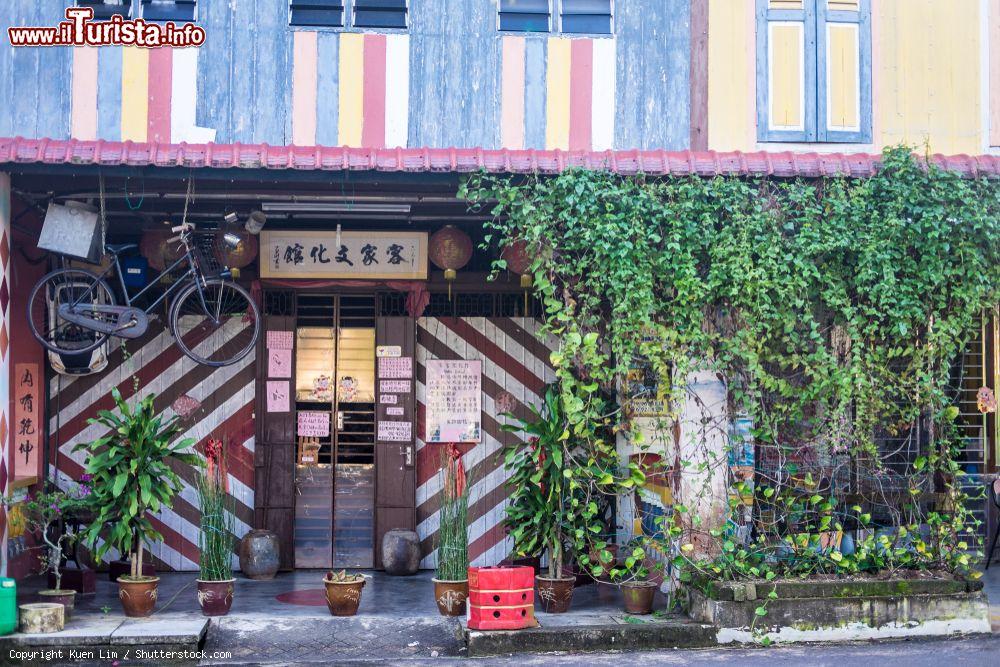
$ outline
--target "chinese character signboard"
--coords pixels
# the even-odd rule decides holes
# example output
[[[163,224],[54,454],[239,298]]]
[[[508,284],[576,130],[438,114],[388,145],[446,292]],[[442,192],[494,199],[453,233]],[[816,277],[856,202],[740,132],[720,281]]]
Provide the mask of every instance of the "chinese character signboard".
[[[481,441],[481,360],[427,360],[426,365],[426,426],[425,443],[477,443]]]
[[[427,279],[427,234],[423,232],[391,232],[345,231],[340,234],[330,231],[266,231],[261,232],[261,276],[265,278],[389,279]]]
[[[14,475],[16,479],[36,477],[38,473],[39,450],[42,426],[41,421],[40,388],[42,380],[38,363],[19,363],[15,365],[13,440]]]

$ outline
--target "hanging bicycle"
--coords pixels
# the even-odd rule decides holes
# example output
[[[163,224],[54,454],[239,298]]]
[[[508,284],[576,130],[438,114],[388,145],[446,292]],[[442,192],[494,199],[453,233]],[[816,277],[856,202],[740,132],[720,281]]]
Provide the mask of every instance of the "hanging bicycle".
[[[111,336],[132,339],[140,337],[148,330],[150,315],[160,304],[174,296],[169,308],[167,323],[176,343],[187,356],[201,364],[218,367],[232,364],[242,359],[254,350],[260,327],[258,309],[249,292],[232,280],[232,273],[227,267],[214,271],[194,236],[194,226],[185,222],[171,230],[178,235],[169,241],[182,245],[183,254],[163,272],[171,275],[177,268],[182,270],[180,277],[170,285],[145,309],[132,305],[148,294],[152,294],[156,283],[151,283],[134,294],[130,294],[122,274],[119,255],[138,248],[137,244],[104,245],[111,258],[110,266],[99,275],[86,269],[62,268],[48,273],[33,287],[28,304],[28,321],[34,336],[47,349],[60,354],[81,354],[96,349]],[[117,305],[114,292],[105,279],[111,273],[117,274],[125,305]],[[237,236],[222,234],[221,241],[234,248],[239,241]]]

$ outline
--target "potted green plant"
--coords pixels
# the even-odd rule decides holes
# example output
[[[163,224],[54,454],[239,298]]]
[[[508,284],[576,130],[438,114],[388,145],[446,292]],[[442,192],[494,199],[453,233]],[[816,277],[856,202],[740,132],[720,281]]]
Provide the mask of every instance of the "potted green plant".
[[[74,610],[76,591],[71,589],[62,589],[62,569],[65,551],[72,546],[78,535],[64,527],[63,519],[84,505],[89,489],[86,485],[80,485],[70,491],[55,489],[30,495],[22,501],[15,502],[8,498],[3,498],[2,503],[9,507],[16,505],[19,513],[25,522],[27,529],[41,541],[39,548],[44,549],[39,559],[42,574],[51,574],[54,579],[54,588],[46,589],[37,592],[42,602],[61,603],[64,607],[64,617],[69,618]]]
[[[87,451],[86,471],[92,478],[89,503],[94,512],[94,521],[83,534],[99,560],[113,548],[122,554],[130,553],[131,573],[118,578],[119,596],[126,616],[141,617],[151,613],[157,597],[158,577],[142,576],[144,543],[162,540],[162,536],[154,527],[147,513],[171,508],[174,496],[182,489],[181,480],[171,465],[181,464],[202,467],[201,457],[189,450],[195,441],[189,437],[175,442],[182,429],[177,416],[166,419],[155,413],[153,394],[148,395],[131,407],[116,388],[112,392],[118,415],[104,409],[88,422],[108,428],[107,434],[92,442],[79,444],[73,449]]]
[[[529,556],[544,551],[548,554],[547,574],[535,576],[538,594],[543,610],[549,613],[561,613],[569,610],[576,577],[563,575],[564,551],[571,542],[567,512],[569,505],[569,484],[563,472],[564,461],[568,460],[567,445],[568,435],[567,426],[556,389],[551,386],[545,392],[543,411],[529,405],[531,419],[523,420],[509,414],[503,415],[514,422],[501,427],[506,431],[516,433],[523,432],[529,436],[527,440],[513,443],[505,448],[505,467],[509,475],[507,483],[510,494],[504,522],[519,552],[517,556]]]
[[[655,594],[658,586],[653,578],[654,572],[662,572],[664,565],[660,561],[649,565],[646,540],[642,538],[635,538],[624,547],[624,559],[609,569],[610,579],[622,589],[625,611],[630,614],[644,615],[651,613]]]
[[[357,573],[348,574],[345,569],[338,572],[330,570],[324,579],[327,605],[332,616],[352,616],[356,614],[359,607],[363,588],[365,584],[365,576]]]
[[[439,514],[439,523],[437,537],[437,562],[436,573],[433,579],[435,600],[441,616],[460,616],[465,614],[468,595],[468,542],[467,531],[468,487],[459,471],[459,459],[446,454],[441,473],[444,477]]]
[[[227,490],[222,440],[211,438],[205,446],[206,466],[204,474],[199,476],[197,485],[201,515],[199,525],[199,577],[197,581],[197,599],[205,616],[227,615],[231,607],[234,593],[234,580],[232,568],[234,529],[232,500]]]

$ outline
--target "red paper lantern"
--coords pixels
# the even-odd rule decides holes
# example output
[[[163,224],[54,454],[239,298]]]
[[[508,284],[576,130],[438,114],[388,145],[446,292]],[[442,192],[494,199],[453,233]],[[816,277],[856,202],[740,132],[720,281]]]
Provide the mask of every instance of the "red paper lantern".
[[[532,279],[528,271],[531,264],[532,260],[528,253],[528,246],[526,241],[522,240],[517,240],[505,247],[501,254],[501,258],[506,261],[507,269],[514,273],[520,275],[521,279],[521,286],[526,289],[530,287],[532,283]]]
[[[450,282],[456,279],[458,270],[464,267],[471,259],[473,252],[473,242],[467,234],[453,226],[448,225],[435,232],[430,238],[428,244],[428,257],[439,268],[443,270],[445,279]]]
[[[176,235],[167,230],[148,230],[143,233],[140,242],[140,253],[148,262],[150,267],[161,272],[183,255],[184,249],[181,243],[168,241]]]
[[[236,248],[230,248],[223,243],[219,244],[216,249],[216,258],[226,267],[239,269],[247,266],[257,257],[258,251],[258,241],[256,236],[246,232],[232,232],[241,238]]]

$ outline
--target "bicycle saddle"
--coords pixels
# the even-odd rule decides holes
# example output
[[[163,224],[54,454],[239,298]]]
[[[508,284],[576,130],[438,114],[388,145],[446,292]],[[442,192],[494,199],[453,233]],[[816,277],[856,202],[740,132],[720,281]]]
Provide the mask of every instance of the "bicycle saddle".
[[[138,244],[132,243],[127,243],[123,244],[109,244],[105,246],[106,250],[111,253],[117,255],[132,249],[138,248]]]

